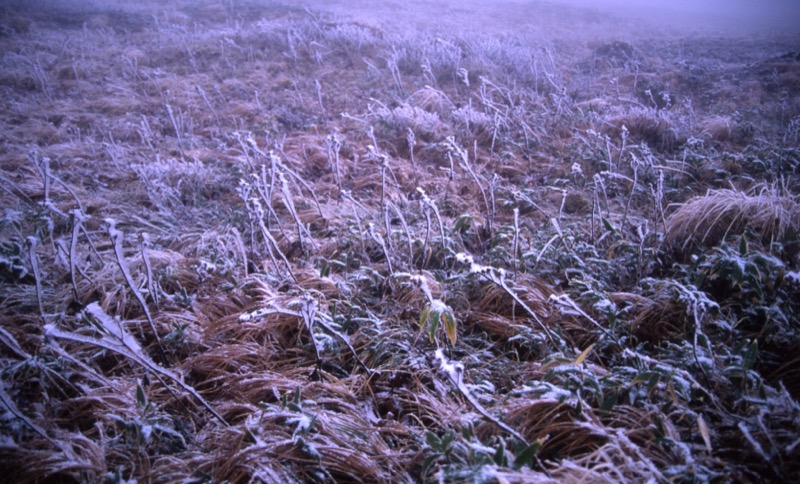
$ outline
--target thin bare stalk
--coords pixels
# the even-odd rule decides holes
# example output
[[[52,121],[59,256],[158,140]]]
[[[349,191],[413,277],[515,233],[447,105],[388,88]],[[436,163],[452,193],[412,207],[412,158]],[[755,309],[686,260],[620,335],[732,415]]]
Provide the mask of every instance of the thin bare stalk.
[[[409,149],[412,167],[414,174],[414,180],[415,186],[419,185],[419,175],[416,164],[415,159],[414,149],[415,143],[415,135],[411,128],[407,128],[407,141]]]
[[[279,255],[283,262],[289,275],[296,285],[298,281],[293,273],[291,265],[286,257],[280,249],[278,244],[264,223],[264,213],[263,208],[258,200],[254,198],[250,200],[252,208],[250,211],[251,217],[255,217],[255,221],[258,223],[261,233],[265,240],[265,246],[276,270],[278,270],[279,265],[275,256],[275,251]]]
[[[38,246],[39,242],[37,238],[30,235],[27,239],[29,252],[29,257],[33,273],[34,273],[37,299],[40,316],[44,321],[45,316],[42,298],[42,293],[41,274],[36,253],[36,247]]]
[[[623,217],[621,224],[621,230],[624,231],[626,222],[632,201],[635,194],[638,183],[638,161],[635,157],[632,162],[632,167],[634,172],[634,176],[632,185],[630,193],[625,209]]]
[[[341,138],[335,133],[333,133],[325,138],[325,142],[328,161],[334,174],[337,185],[340,190],[342,189],[342,184],[340,171],[339,154],[342,145],[341,142]]]
[[[76,209],[70,212],[73,223],[73,228],[71,236],[71,241],[69,251],[69,265],[74,298],[78,300],[78,295],[76,274],[77,258],[77,244],[79,235],[83,224],[89,217],[84,214],[82,210]]]
[[[370,223],[368,225],[368,232],[370,236],[381,248],[384,253],[388,266],[390,275],[394,273],[393,267],[391,261],[391,255],[383,236],[375,231],[374,224]]]
[[[457,261],[470,265],[470,274],[476,274],[482,276],[497,285],[513,299],[515,303],[524,309],[538,325],[554,348],[559,347],[554,336],[547,326],[540,320],[538,316],[516,293],[505,281],[505,271],[502,269],[497,269],[493,267],[480,265],[474,262],[473,257],[464,253],[460,253],[456,255]]]
[[[182,154],[184,149],[182,137],[178,122],[175,116],[172,108],[169,103],[165,103],[166,108],[171,122],[175,131],[178,142],[179,148]]]
[[[102,338],[97,338],[58,329],[54,324],[50,324],[45,327],[46,334],[57,338],[64,339],[105,349],[125,357],[141,366],[153,375],[172,393],[172,389],[167,385],[165,379],[172,381],[187,393],[191,395],[222,424],[227,427],[228,423],[192,386],[184,382],[183,378],[155,362],[146,355],[136,341],[118,324],[114,324],[111,316],[107,315],[99,305],[95,302],[87,306],[86,311],[103,326]]]
[[[390,206],[394,211],[398,217],[402,225],[407,238],[408,249],[409,253],[409,267],[413,267],[413,244],[411,234],[405,218],[402,213],[396,205],[390,202]]]
[[[513,210],[514,221],[513,230],[514,228],[513,249],[514,278],[517,278],[519,263],[518,257],[519,251],[519,237],[520,233],[519,224],[519,210],[516,206]]]
[[[325,108],[323,104],[322,95],[322,89],[320,81],[316,79],[314,80],[317,93],[318,102],[323,116],[326,114]]]

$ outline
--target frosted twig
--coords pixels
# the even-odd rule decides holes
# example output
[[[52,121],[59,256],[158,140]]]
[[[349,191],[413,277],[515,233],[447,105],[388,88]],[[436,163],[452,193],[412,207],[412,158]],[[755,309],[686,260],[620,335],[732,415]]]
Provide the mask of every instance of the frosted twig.
[[[439,364],[439,369],[447,375],[449,380],[464,397],[469,404],[481,415],[498,427],[520,441],[526,446],[529,445],[528,441],[517,431],[493,416],[477,401],[463,381],[464,367],[462,363],[448,361],[441,348],[436,350],[435,355],[435,359]],[[544,469],[540,462],[537,463]]]
[[[505,281],[505,270],[487,266],[483,266],[474,262],[473,257],[464,253],[458,253],[455,258],[460,262],[469,265],[470,269],[470,274],[476,274],[482,276],[500,287],[520,306],[527,312],[545,334],[548,339],[553,346],[558,347],[554,336],[544,323],[540,320],[538,316],[516,293]]]

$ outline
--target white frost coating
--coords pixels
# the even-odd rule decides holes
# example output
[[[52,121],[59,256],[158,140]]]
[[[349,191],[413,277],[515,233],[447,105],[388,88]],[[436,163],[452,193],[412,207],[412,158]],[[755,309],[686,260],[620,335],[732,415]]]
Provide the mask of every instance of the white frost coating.
[[[484,445],[479,442],[472,441],[467,444],[471,449],[477,452],[493,455],[496,453],[497,449]]]
[[[335,340],[331,336],[324,333],[314,332],[313,335],[314,341],[318,348],[322,349],[323,351],[327,351],[334,350],[336,347]]]
[[[141,353],[141,347],[138,342],[128,333],[122,327],[121,323],[118,319],[113,318],[104,311],[97,302],[91,302],[84,310],[101,324],[106,331],[114,336],[124,343],[128,348],[138,353]]]
[[[703,356],[698,356],[697,358],[697,362],[701,365],[709,368],[713,368],[714,366],[714,360],[710,358]]]
[[[492,394],[496,392],[496,386],[489,381],[485,380],[477,384],[468,384],[467,387],[472,390],[484,393],[488,393]]]
[[[381,419],[377,415],[373,406],[371,400],[368,399],[361,403],[361,407],[364,415],[369,423],[374,424],[378,424]]]
[[[785,280],[789,281],[791,283],[796,285],[800,285],[800,272],[796,271],[791,271],[785,274]]]
[[[533,394],[537,396],[537,401],[546,401],[574,403],[578,402],[573,393],[560,387],[548,382],[535,382],[531,385],[525,385],[512,391],[512,395],[517,396],[522,396],[528,394]]]
[[[436,360],[439,360],[440,369],[445,372],[454,384],[468,394],[468,389],[463,384],[464,365],[460,363],[453,363],[447,360],[442,349],[440,348],[436,350],[435,355]]]
[[[594,304],[594,309],[601,313],[612,313],[612,314],[617,312],[617,307],[611,300],[607,299],[601,299]]]
[[[503,482],[506,480],[498,478],[496,469],[498,468],[493,465],[485,465],[481,467],[479,472],[473,476],[473,482],[478,483],[491,482],[498,481]]]
[[[270,314],[281,314],[301,317],[301,312],[275,306],[274,302],[269,302],[266,307],[260,308],[240,315],[238,319],[241,322],[247,322],[256,319],[258,319]],[[287,306],[297,301],[288,302]]]
[[[141,436],[145,442],[149,442],[151,436],[153,431],[153,426],[149,425],[142,425],[140,428]]]
[[[430,306],[431,312],[440,313],[447,313],[450,309],[444,302],[438,299],[432,299],[430,302]]]
[[[398,272],[393,275],[397,278],[407,277],[410,281],[419,287],[423,292],[428,300],[431,301],[433,300],[430,288],[427,279],[424,275],[420,274],[413,274],[402,272]]]
[[[669,374],[673,382],[680,386],[684,392],[688,392],[693,388],[703,388],[691,375],[688,371],[677,368],[667,365],[660,361],[627,348],[623,350],[623,357],[630,358],[637,358],[646,363],[654,365],[655,369],[663,371]]]
[[[433,203],[432,201],[421,187],[417,187],[416,190],[419,194],[422,201],[427,205],[429,205]]]
[[[467,264],[471,267],[469,271],[472,274],[483,274],[490,273],[493,268],[491,267],[481,265],[474,262],[474,258],[470,255],[463,253],[459,253],[455,256],[457,260],[462,263]],[[502,269],[496,269],[502,279],[505,275],[505,271]]]
[[[759,442],[755,440],[747,427],[744,422],[738,422],[738,427],[756,452],[767,462],[770,462],[770,459],[764,451]]]
[[[296,435],[299,433],[304,433],[308,432],[311,428],[312,424],[312,419],[305,415],[300,415],[300,416],[287,419],[287,424],[297,424],[294,434]]]
[[[121,231],[115,228],[116,222],[113,218],[104,218],[104,222],[109,225],[107,230],[110,237],[114,239],[123,235]]]

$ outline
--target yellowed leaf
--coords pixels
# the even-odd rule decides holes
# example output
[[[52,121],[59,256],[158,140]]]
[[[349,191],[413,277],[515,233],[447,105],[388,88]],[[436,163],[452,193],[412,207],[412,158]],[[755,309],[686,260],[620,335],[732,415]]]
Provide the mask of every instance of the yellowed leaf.
[[[452,313],[446,311],[442,313],[441,318],[443,324],[447,335],[451,343],[455,346],[457,339],[457,327],[455,319]]]
[[[574,365],[580,365],[587,357],[593,348],[594,344],[592,344],[584,350],[576,359],[574,362]]]
[[[698,427],[704,442],[708,451],[710,452],[712,451],[712,447],[709,429],[702,416],[703,415],[698,415],[697,420]]]

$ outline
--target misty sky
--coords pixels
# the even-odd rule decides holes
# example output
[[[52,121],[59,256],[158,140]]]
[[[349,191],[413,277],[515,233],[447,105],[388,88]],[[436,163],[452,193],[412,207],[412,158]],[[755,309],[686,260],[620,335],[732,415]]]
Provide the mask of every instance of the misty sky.
[[[657,24],[661,20],[676,24],[684,23],[688,28],[716,30],[733,28],[754,31],[776,29],[786,32],[800,33],[800,0],[552,0],[557,3],[564,3],[598,9],[624,16],[642,16]]]
[[[688,34],[738,36],[787,34],[800,35],[800,0],[297,0],[302,3],[322,10],[328,10],[375,21],[388,30],[394,28],[402,30],[411,25],[437,30],[452,28],[486,31],[516,31],[520,33],[525,29],[536,29],[538,34],[559,36],[583,36],[591,38],[616,37],[621,35],[658,36],[666,34],[683,36]]]

